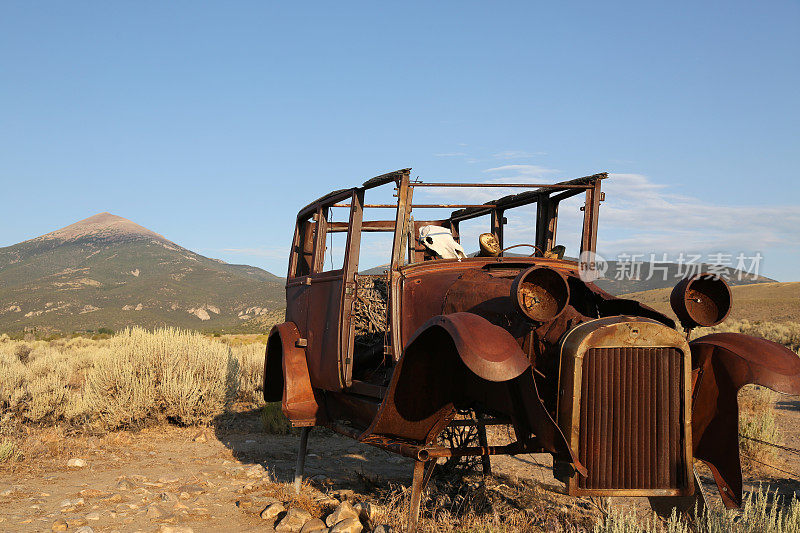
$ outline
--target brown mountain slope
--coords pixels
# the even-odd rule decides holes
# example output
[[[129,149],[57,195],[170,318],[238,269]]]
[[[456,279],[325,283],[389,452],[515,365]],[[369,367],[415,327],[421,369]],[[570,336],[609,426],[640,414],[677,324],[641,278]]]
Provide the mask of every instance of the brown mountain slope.
[[[101,213],[61,229],[18,244],[0,249],[0,332],[37,328],[43,331],[68,332],[106,327],[117,329],[131,325],[150,327],[165,325],[207,330],[239,330],[246,321],[283,306],[284,293],[283,280],[261,269],[245,265],[233,265],[197,254],[130,220],[108,213]]]

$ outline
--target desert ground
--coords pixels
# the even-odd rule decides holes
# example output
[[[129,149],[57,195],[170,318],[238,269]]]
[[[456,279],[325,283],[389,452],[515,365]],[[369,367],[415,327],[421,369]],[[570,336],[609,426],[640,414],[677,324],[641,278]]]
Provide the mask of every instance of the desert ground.
[[[304,484],[298,496],[291,489],[299,435],[289,427],[276,404],[264,404],[260,391],[264,349],[263,336],[215,337],[171,329],[149,331],[135,329],[96,339],[16,340],[0,335],[0,531],[173,531],[298,531],[307,522],[305,531],[402,531],[405,527],[412,462],[318,428],[312,430]],[[438,466],[425,495],[420,530],[429,531],[689,531],[690,526],[702,531],[800,531],[800,452],[800,398],[783,397],[761,388],[748,388],[740,393],[740,430],[748,501],[743,512],[723,510],[709,471],[697,464],[709,508],[692,526],[681,516],[666,520],[654,517],[645,500],[570,498],[559,493],[564,486],[553,478],[547,454],[492,458],[492,477]],[[796,349],[798,325],[733,322],[723,328],[756,332]],[[508,429],[501,426],[490,431],[490,443],[507,443]],[[786,447],[765,446],[752,438]]]

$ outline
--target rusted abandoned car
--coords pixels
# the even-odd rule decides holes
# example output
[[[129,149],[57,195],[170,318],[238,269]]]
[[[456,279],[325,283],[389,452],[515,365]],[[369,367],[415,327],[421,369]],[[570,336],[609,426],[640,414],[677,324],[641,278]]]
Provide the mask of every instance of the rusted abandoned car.
[[[718,333],[688,341],[688,329],[721,323],[731,308],[731,293],[725,281],[703,273],[679,282],[672,294],[672,307],[682,323],[680,330],[670,318],[636,301],[616,298],[583,279],[579,261],[565,259],[556,238],[559,203],[583,194],[580,252],[595,252],[602,182],[608,175],[599,174],[554,184],[488,184],[412,182],[409,168],[373,178],[358,187],[332,192],[300,210],[292,243],[286,287],[287,301],[285,322],[272,328],[266,350],[264,392],[266,401],[279,401],[292,424],[302,428],[296,483],[302,474],[308,430],[316,424],[414,460],[410,528],[415,528],[423,486],[437,458],[482,457],[485,470],[490,455],[548,452],[554,457],[554,473],[570,495],[644,496],[675,502],[696,493],[693,458],[703,460],[711,469],[726,505],[739,506],[743,497],[739,454],[737,390],[752,382],[784,393],[800,394],[800,357],[777,343],[740,334]],[[411,195],[422,187],[509,187],[529,189],[485,204],[414,204]],[[389,232],[393,248],[384,274],[359,274],[359,250],[364,232]],[[503,236],[507,213],[532,204],[537,209],[529,224],[535,231],[534,243],[506,243]],[[459,226],[480,216],[488,219],[479,256],[465,257],[460,242]],[[475,445],[445,446],[436,436],[452,425],[476,427],[481,438]],[[325,270],[324,253],[331,233],[345,233],[342,268]],[[516,440],[508,445],[488,446],[484,435],[487,424],[510,424]],[[364,204],[365,191],[385,185],[394,186],[395,204]],[[446,220],[427,220],[416,214],[432,207],[454,209]],[[394,211],[391,220],[366,219],[364,212]],[[530,247],[530,256],[505,254],[510,244]],[[332,209],[346,210],[346,221],[332,222]],[[365,305],[365,294],[370,290],[382,306]],[[472,419],[455,416],[457,412],[473,413]]]

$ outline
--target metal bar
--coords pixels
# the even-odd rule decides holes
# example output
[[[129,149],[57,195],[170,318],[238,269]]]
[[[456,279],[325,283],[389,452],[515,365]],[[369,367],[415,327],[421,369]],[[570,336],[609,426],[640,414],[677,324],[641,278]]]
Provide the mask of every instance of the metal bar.
[[[415,532],[417,527],[420,511],[420,507],[424,478],[425,462],[417,460],[414,464],[411,499],[409,510],[408,525],[408,532]]]
[[[497,425],[509,425],[510,421],[497,418],[486,418],[480,419],[480,418],[476,421],[467,419],[459,420],[453,420],[449,426],[458,427],[490,426]]]
[[[531,183],[521,184],[491,183],[431,183],[413,182],[408,185],[414,187],[468,187],[491,188],[539,188],[562,189],[586,189],[594,187],[590,184],[586,185],[582,184],[529,184]]]
[[[294,489],[296,494],[299,494],[304,470],[304,466],[307,449],[308,437],[312,427],[303,427],[301,431],[295,474],[294,481]]]
[[[413,204],[410,208],[486,208],[491,209],[497,206],[490,204]],[[363,208],[396,208],[398,204],[365,204]],[[349,208],[351,204],[343,204],[335,204],[329,207]]]
[[[498,446],[485,446],[457,448],[424,448],[420,449],[418,455],[421,460],[428,460],[442,457],[447,458],[452,457],[457,458],[462,457],[488,455],[513,455],[539,452],[540,449],[520,442],[516,442],[508,445]]]
[[[486,430],[486,425],[480,423],[482,420],[482,414],[477,414],[477,425],[478,439],[479,443],[482,448],[488,448],[488,442]],[[482,471],[484,476],[492,476],[490,455],[481,455]]]

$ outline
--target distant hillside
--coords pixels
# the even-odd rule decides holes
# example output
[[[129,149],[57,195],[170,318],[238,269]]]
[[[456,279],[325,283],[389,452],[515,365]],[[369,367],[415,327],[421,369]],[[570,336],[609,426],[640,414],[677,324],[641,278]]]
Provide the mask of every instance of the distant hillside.
[[[781,322],[790,321],[800,321],[800,282],[789,282],[785,283],[774,282],[732,287],[733,305],[729,319],[740,320]],[[640,292],[624,295],[625,297],[634,299],[646,304],[674,318],[669,303],[670,289],[659,289],[644,292]]]
[[[130,325],[150,327],[162,325],[211,330],[236,327],[258,316],[267,315],[284,306],[284,280],[256,267],[229,264],[194,253],[127,219],[107,213],[101,213],[61,229],[18,244],[0,249],[0,332],[15,331],[33,327],[46,331],[53,330],[64,332],[95,330],[102,326],[117,329]]]
[[[673,288],[684,276],[678,274],[680,266],[676,263],[654,263],[652,277],[650,270],[650,262],[641,263],[641,272],[632,279],[628,279],[631,275],[631,264],[608,261],[608,267],[604,278],[595,282],[600,288],[614,295],[636,292],[640,292],[664,288]],[[775,280],[761,276],[753,280],[751,275],[738,275],[739,271],[727,267],[724,271],[729,285],[744,285],[775,282]],[[699,271],[707,271],[711,268],[717,268],[702,263],[699,267]]]

